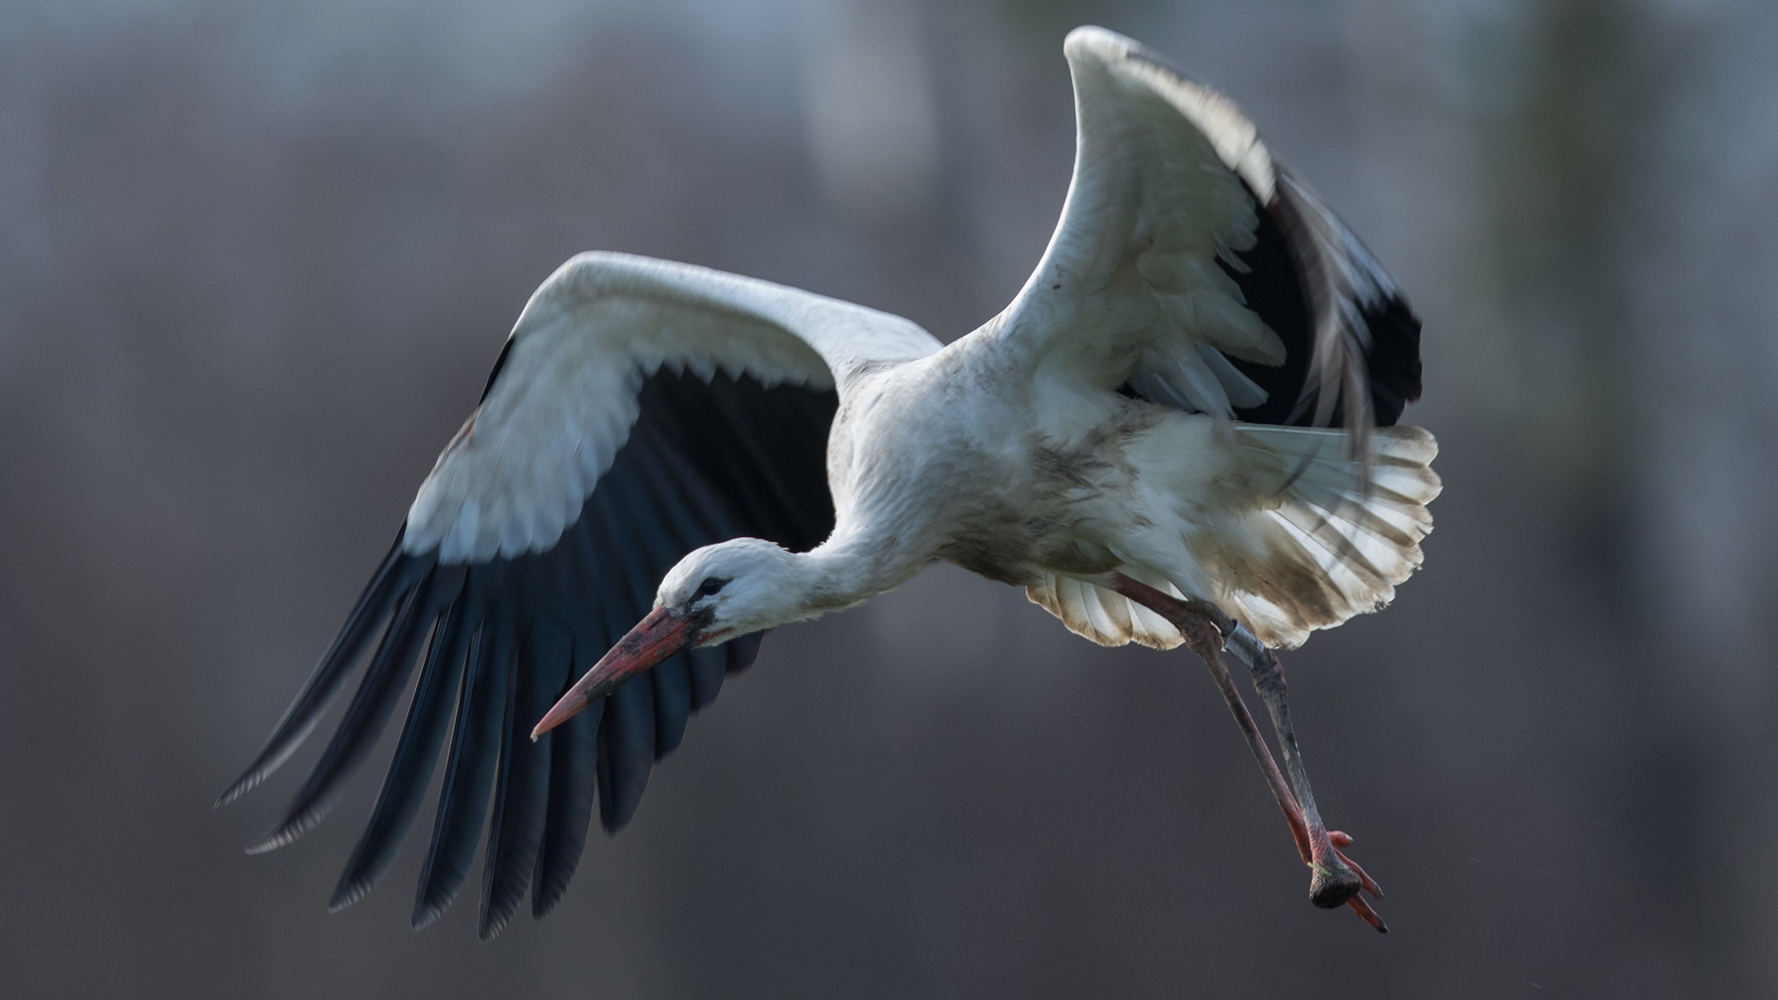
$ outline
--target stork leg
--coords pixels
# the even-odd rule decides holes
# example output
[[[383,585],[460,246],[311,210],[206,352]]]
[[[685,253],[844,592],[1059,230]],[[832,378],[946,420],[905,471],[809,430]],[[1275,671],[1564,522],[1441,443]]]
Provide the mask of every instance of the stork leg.
[[[1110,588],[1163,616],[1179,628],[1187,643],[1210,670],[1292,830],[1301,858],[1312,870],[1310,897],[1315,906],[1330,908],[1346,905],[1377,930],[1386,933],[1386,925],[1358,893],[1362,890],[1381,898],[1378,884],[1339,850],[1353,841],[1343,832],[1326,830],[1316,806],[1288,710],[1287,688],[1278,658],[1248,631],[1208,602],[1178,599],[1120,573],[1111,575]],[[1220,656],[1225,649],[1248,666],[1256,690],[1266,703],[1290,773],[1288,786]]]

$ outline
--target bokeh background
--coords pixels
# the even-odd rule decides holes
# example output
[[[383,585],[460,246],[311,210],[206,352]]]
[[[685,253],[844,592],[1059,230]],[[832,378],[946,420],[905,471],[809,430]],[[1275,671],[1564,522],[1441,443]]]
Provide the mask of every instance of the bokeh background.
[[[1336,2],[809,0],[333,0],[6,0],[0,7],[0,991],[11,997],[1762,997],[1778,995],[1778,635],[1778,8],[1762,0],[1343,0]],[[209,805],[280,714],[386,547],[418,482],[469,408],[525,297],[568,254],[593,247],[648,253],[761,276],[905,314],[949,340],[999,311],[1040,256],[1072,165],[1072,105],[1060,38],[1083,21],[1134,34],[1233,96],[1399,277],[1425,318],[1426,399],[1407,416],[1439,434],[1445,483],[1425,567],[1388,611],[1320,636],[1286,661],[1322,806],[1385,888],[1389,937],[1312,907],[1285,829],[1202,667],[1188,656],[1091,647],[1010,590],[941,566],[862,609],[773,633],[759,665],[697,719],[622,836],[595,839],[562,908],[476,944],[473,893],[419,935],[405,922],[422,843],[367,900],[337,916],[323,908],[373,797],[387,743],[328,822],[292,848],[254,859],[240,852],[301,779],[313,746],[265,788],[220,813]]]

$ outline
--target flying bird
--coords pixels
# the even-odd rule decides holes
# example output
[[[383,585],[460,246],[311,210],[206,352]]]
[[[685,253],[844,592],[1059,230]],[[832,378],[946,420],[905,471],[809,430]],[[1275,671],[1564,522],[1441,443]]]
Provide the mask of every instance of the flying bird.
[[[331,901],[336,910],[362,897],[390,867],[444,753],[444,776],[411,923],[436,920],[462,888],[487,821],[480,936],[497,935],[529,894],[538,917],[558,903],[579,861],[595,810],[608,833],[632,819],[655,762],[679,746],[688,718],[757,657],[765,630],[861,604],[942,559],[1024,591],[1074,632],[1103,645],[1191,646],[1210,667],[1292,827],[1318,906],[1348,905],[1383,930],[1360,890],[1379,891],[1320,821],[1291,726],[1276,650],[1385,604],[1418,565],[1438,485],[1431,434],[1396,422],[1420,391],[1419,320],[1378,262],[1308,188],[1282,168],[1236,106],[1129,39],[1091,26],[1066,37],[1078,122],[1075,168],[1059,224],[1035,272],[1005,311],[947,346],[909,320],[796,289],[685,264],[614,253],[584,253],[566,262],[531,296],[505,343],[479,403],[421,485],[394,542],[316,669],[220,806],[255,786],[294,753],[370,649],[358,689],[307,783],[251,853],[288,845],[320,821],[390,720],[417,664],[420,675],[380,795]],[[1224,654],[1251,671],[1285,756],[1286,780],[1231,681]]]

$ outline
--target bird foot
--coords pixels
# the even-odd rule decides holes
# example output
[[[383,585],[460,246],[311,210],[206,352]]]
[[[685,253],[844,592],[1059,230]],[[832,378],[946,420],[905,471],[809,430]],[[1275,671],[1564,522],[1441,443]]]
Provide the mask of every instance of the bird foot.
[[[1337,830],[1319,830],[1307,822],[1293,794],[1287,802],[1280,800],[1304,864],[1311,869],[1310,902],[1319,908],[1334,909],[1344,905],[1381,933],[1387,933],[1387,925],[1360,893],[1365,893],[1378,900],[1384,893],[1374,879],[1341,849],[1353,844],[1352,836]]]
[[[1344,860],[1334,860],[1339,856],[1337,851],[1323,863],[1309,863],[1311,871],[1310,898],[1312,904],[1320,908],[1333,909],[1343,905],[1360,893],[1363,887],[1363,882]]]
[[[1360,895],[1360,890],[1379,900],[1383,895],[1381,888],[1362,867],[1345,855],[1341,849],[1352,844],[1353,838],[1341,831],[1327,831],[1330,850],[1358,880],[1358,888],[1351,890],[1341,902],[1350,908],[1361,918],[1381,933],[1387,933],[1387,926],[1380,916]],[[1339,906],[1340,902],[1318,905]],[[1311,897],[1315,899],[1312,879]]]

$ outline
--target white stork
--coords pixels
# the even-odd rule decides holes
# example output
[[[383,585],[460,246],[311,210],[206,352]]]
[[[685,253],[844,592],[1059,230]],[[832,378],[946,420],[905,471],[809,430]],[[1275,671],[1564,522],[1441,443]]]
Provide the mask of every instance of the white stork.
[[[493,796],[480,935],[498,934],[530,890],[537,916],[558,902],[580,858],[595,800],[607,832],[632,818],[654,762],[678,746],[689,714],[713,701],[725,677],[751,664],[766,629],[857,605],[942,559],[1017,587],[1079,634],[1102,644],[1192,645],[1213,669],[1312,868],[1312,900],[1381,922],[1357,894],[1376,886],[1338,851],[1351,840],[1322,828],[1289,725],[1281,673],[1267,648],[1297,647],[1311,631],[1384,606],[1419,563],[1438,481],[1431,434],[1394,423],[1420,390],[1419,322],[1376,261],[1313,195],[1279,166],[1237,107],[1121,35],[1083,27],[1066,38],[1079,118],[1077,160],[1059,226],[1036,271],[1006,311],[947,347],[909,320],[799,290],[688,265],[607,252],[573,257],[532,295],[505,344],[480,402],[421,486],[394,544],[316,669],[257,756],[219,801],[231,801],[275,770],[310,732],[380,630],[358,691],[307,784],[251,853],[284,846],[318,823],[388,721],[418,659],[421,676],[374,812],[332,898],[335,909],[361,898],[387,869],[412,822],[449,734],[448,764],[412,920],[416,929],[438,917],[463,885]],[[1224,649],[1251,669],[1278,733],[1294,789],[1286,786],[1218,656]]]

